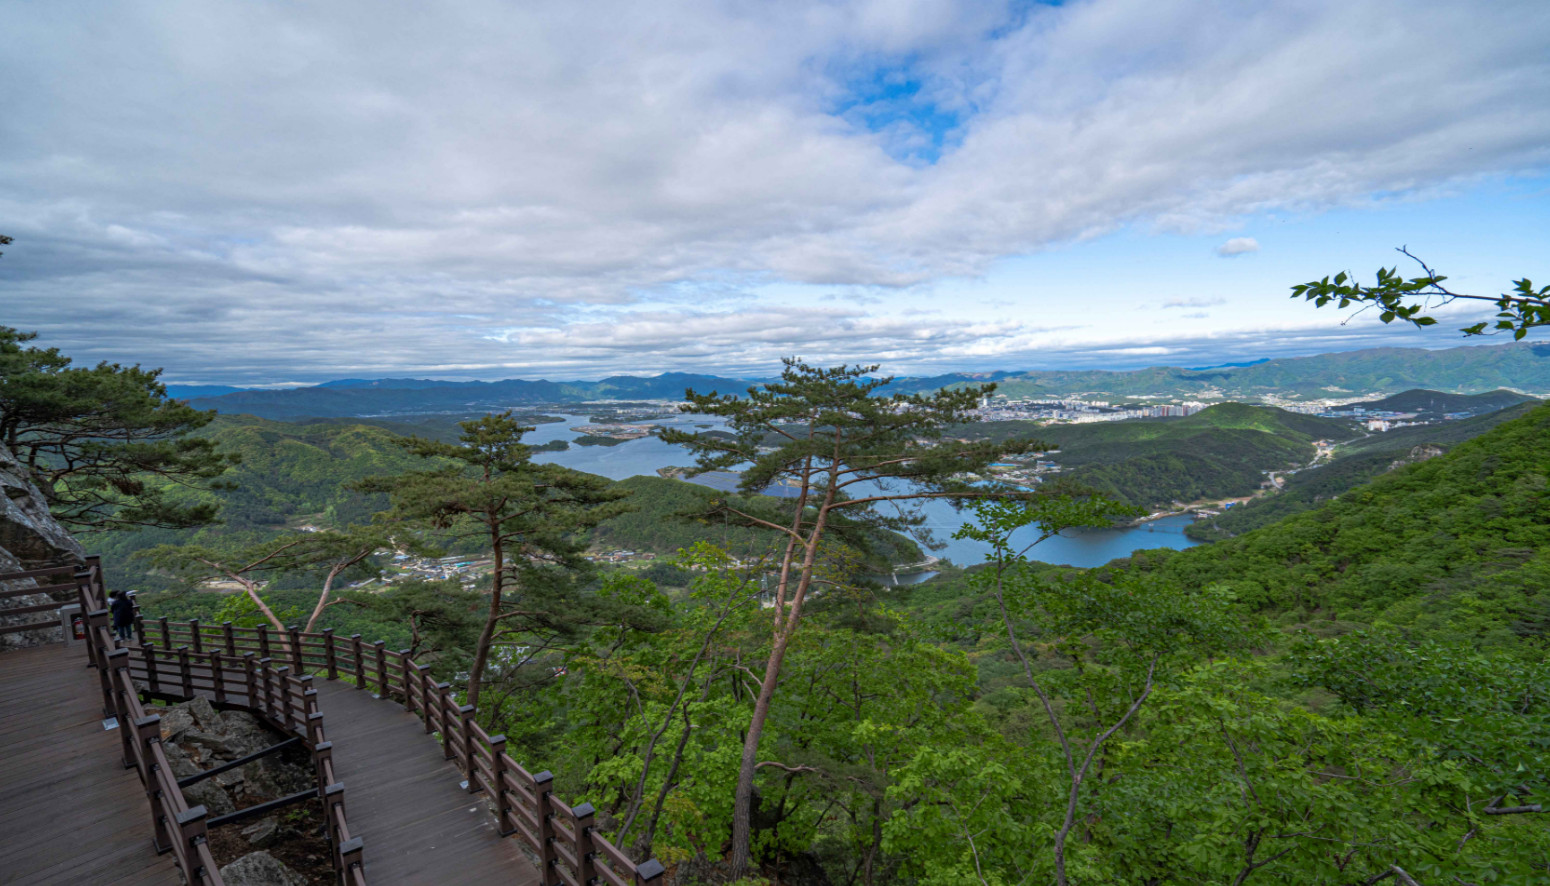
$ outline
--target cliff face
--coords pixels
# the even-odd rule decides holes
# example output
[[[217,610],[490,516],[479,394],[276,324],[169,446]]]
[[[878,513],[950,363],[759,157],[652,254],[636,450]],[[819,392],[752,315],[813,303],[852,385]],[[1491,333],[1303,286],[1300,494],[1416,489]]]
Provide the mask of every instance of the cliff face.
[[[6,447],[0,444],[0,574],[22,571],[49,566],[82,563],[84,556],[83,548],[50,514],[43,494],[29,481],[25,470]],[[49,603],[52,598],[41,594],[24,594],[19,596],[0,597],[0,627],[40,620],[37,613],[20,616],[6,616],[5,610]],[[61,640],[60,630],[56,627],[0,635],[0,649],[37,645]],[[0,592],[24,590],[38,586],[32,578],[8,582],[0,581]]]

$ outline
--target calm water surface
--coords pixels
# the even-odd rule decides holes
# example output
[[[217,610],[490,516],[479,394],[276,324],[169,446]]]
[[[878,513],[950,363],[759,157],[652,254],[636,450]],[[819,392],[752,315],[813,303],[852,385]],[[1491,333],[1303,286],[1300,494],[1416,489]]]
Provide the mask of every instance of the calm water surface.
[[[1192,519],[1182,516],[1165,518],[1131,528],[1086,531],[1050,538],[1029,552],[1031,558],[1051,563],[1080,567],[1098,566],[1141,549],[1165,548],[1182,549],[1199,544],[1182,533]],[[684,449],[665,443],[653,436],[613,446],[573,446],[565,452],[536,453],[535,461],[558,464],[618,480],[638,475],[655,476],[658,468],[675,465],[688,466],[693,460]],[[983,562],[990,547],[974,542],[950,539],[952,534],[966,521],[964,516],[942,501],[923,502],[924,523],[938,542],[945,542],[945,547],[930,553],[965,567]],[[555,440],[572,440],[581,435],[569,429],[591,422],[587,415],[564,415],[564,422],[543,424],[525,438],[525,442],[539,444]],[[664,419],[653,419],[651,423],[689,430],[725,427],[720,419],[694,415],[682,415]],[[701,479],[704,484],[728,490],[735,484],[730,477],[709,476]],[[1031,527],[1012,539],[1030,541],[1038,535]]]

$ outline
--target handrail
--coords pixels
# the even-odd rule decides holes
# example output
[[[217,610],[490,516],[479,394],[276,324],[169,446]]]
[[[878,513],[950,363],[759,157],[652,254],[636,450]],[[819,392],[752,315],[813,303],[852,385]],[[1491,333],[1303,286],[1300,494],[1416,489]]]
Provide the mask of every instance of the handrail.
[[[136,630],[139,641],[153,656],[175,651],[178,660],[162,657],[157,671],[200,689],[210,666],[194,664],[197,656],[216,661],[234,656],[271,658],[293,673],[314,672],[332,681],[346,675],[359,690],[373,692],[378,698],[399,701],[407,712],[418,715],[427,734],[439,734],[445,758],[455,762],[464,775],[468,793],[484,793],[490,801],[500,836],[517,836],[539,859],[544,883],[605,883],[614,886],[661,886],[666,869],[654,858],[638,864],[596,831],[594,807],[585,803],[573,808],[553,797],[551,772],[530,773],[505,752],[506,736],[489,734],[475,722],[473,705],[457,705],[448,683],[433,681],[429,666],[416,662],[408,650],[388,651],[383,641],[363,642],[359,634],[338,638],[332,629],[306,633],[293,626],[282,632],[263,626],[248,629],[225,622],[218,625],[140,618],[137,608]]]
[[[73,598],[78,596],[78,586],[75,575],[77,569],[76,565],[62,565],[9,573],[0,576],[0,582],[17,581],[32,579],[33,587],[0,592],[0,599],[34,595],[51,596],[67,591]],[[0,635],[33,630],[48,630],[62,627],[57,613],[63,603],[55,599],[48,604],[0,609],[0,616],[17,616],[47,612],[53,615],[40,621],[26,621],[17,624],[0,626]],[[52,582],[38,581],[46,578],[57,578]],[[83,605],[83,617],[86,610]]]
[[[154,845],[159,854],[170,852],[186,882],[200,886],[225,886],[208,844],[209,812],[204,806],[189,804],[168,761],[161,737],[161,716],[147,713],[140,696],[187,701],[203,691],[213,693],[217,703],[250,711],[274,727],[297,738],[312,752],[318,795],[323,804],[336,869],[344,886],[365,886],[361,838],[350,836],[341,786],[334,775],[331,743],[327,741],[310,676],[290,674],[287,668],[245,656],[242,668],[229,666],[217,651],[195,664],[184,649],[175,657],[157,657],[154,647],[143,644],[119,649],[112,629],[99,557],[88,557],[85,570],[65,568],[84,616],[88,663],[97,670],[104,702],[103,714],[118,723],[125,767],[136,769],[151,807]],[[0,581],[58,574],[59,568],[0,575]]]
[[[89,661],[98,671],[104,697],[106,715],[117,718],[125,766],[134,768],[143,784],[152,810],[153,843],[159,854],[172,851],[176,865],[188,883],[203,886],[225,886],[206,840],[208,811],[201,805],[190,807],[167,760],[161,740],[160,715],[147,715],[130,672],[130,649],[116,649],[102,589],[100,565],[90,560],[86,570],[75,573],[79,597],[88,627],[86,644]]]

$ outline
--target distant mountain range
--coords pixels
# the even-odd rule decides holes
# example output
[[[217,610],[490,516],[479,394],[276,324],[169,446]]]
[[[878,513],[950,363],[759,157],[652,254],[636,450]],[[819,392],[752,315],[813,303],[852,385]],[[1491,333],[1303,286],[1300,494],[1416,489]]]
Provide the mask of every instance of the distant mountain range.
[[[1306,399],[1370,395],[1378,398],[1415,389],[1466,395],[1516,391],[1540,397],[1550,393],[1550,343],[1515,343],[1436,350],[1384,348],[1198,369],[1158,367],[1132,371],[1050,371],[967,373],[896,379],[889,390],[913,393],[996,381],[999,393],[1010,397],[1039,399],[1084,396],[1115,400],[1150,396],[1178,399],[1223,400],[1258,400],[1268,395]],[[169,392],[200,408],[285,420],[301,418],[469,412],[610,400],[680,400],[686,389],[740,393],[761,380],[683,373],[668,373],[652,377],[616,376],[597,381],[506,380],[457,382],[422,379],[340,379],[312,387],[277,390],[239,390],[214,386],[169,386]]]
[[[1497,390],[1479,394],[1454,394],[1422,389],[1414,389],[1377,400],[1349,404],[1330,410],[1336,413],[1352,413],[1359,408],[1369,413],[1381,412],[1413,413],[1422,418],[1433,419],[1448,415],[1476,416],[1501,410],[1518,404],[1535,400],[1535,398],[1509,390]]]

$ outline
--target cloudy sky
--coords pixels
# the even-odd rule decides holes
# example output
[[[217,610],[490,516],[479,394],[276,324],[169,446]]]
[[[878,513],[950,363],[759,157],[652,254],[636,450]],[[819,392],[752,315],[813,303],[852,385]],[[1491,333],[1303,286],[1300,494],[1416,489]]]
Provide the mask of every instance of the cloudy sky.
[[[34,330],[75,357],[161,365],[175,382],[278,384],[357,376],[590,378],[673,369],[766,375],[784,353],[821,361],[880,361],[897,373],[1073,366],[1195,365],[1386,344],[1438,347],[1460,343],[1448,330],[1390,329],[1289,301],[1289,285],[1347,268],[1368,275],[1406,244],[1468,290],[1497,293],[1519,276],[1550,279],[1550,3],[1344,0],[1271,3],[1096,0],[1073,2],[617,2],[94,2],[6,3],[0,52],[0,232],[17,238],[0,259],[0,324]]]

